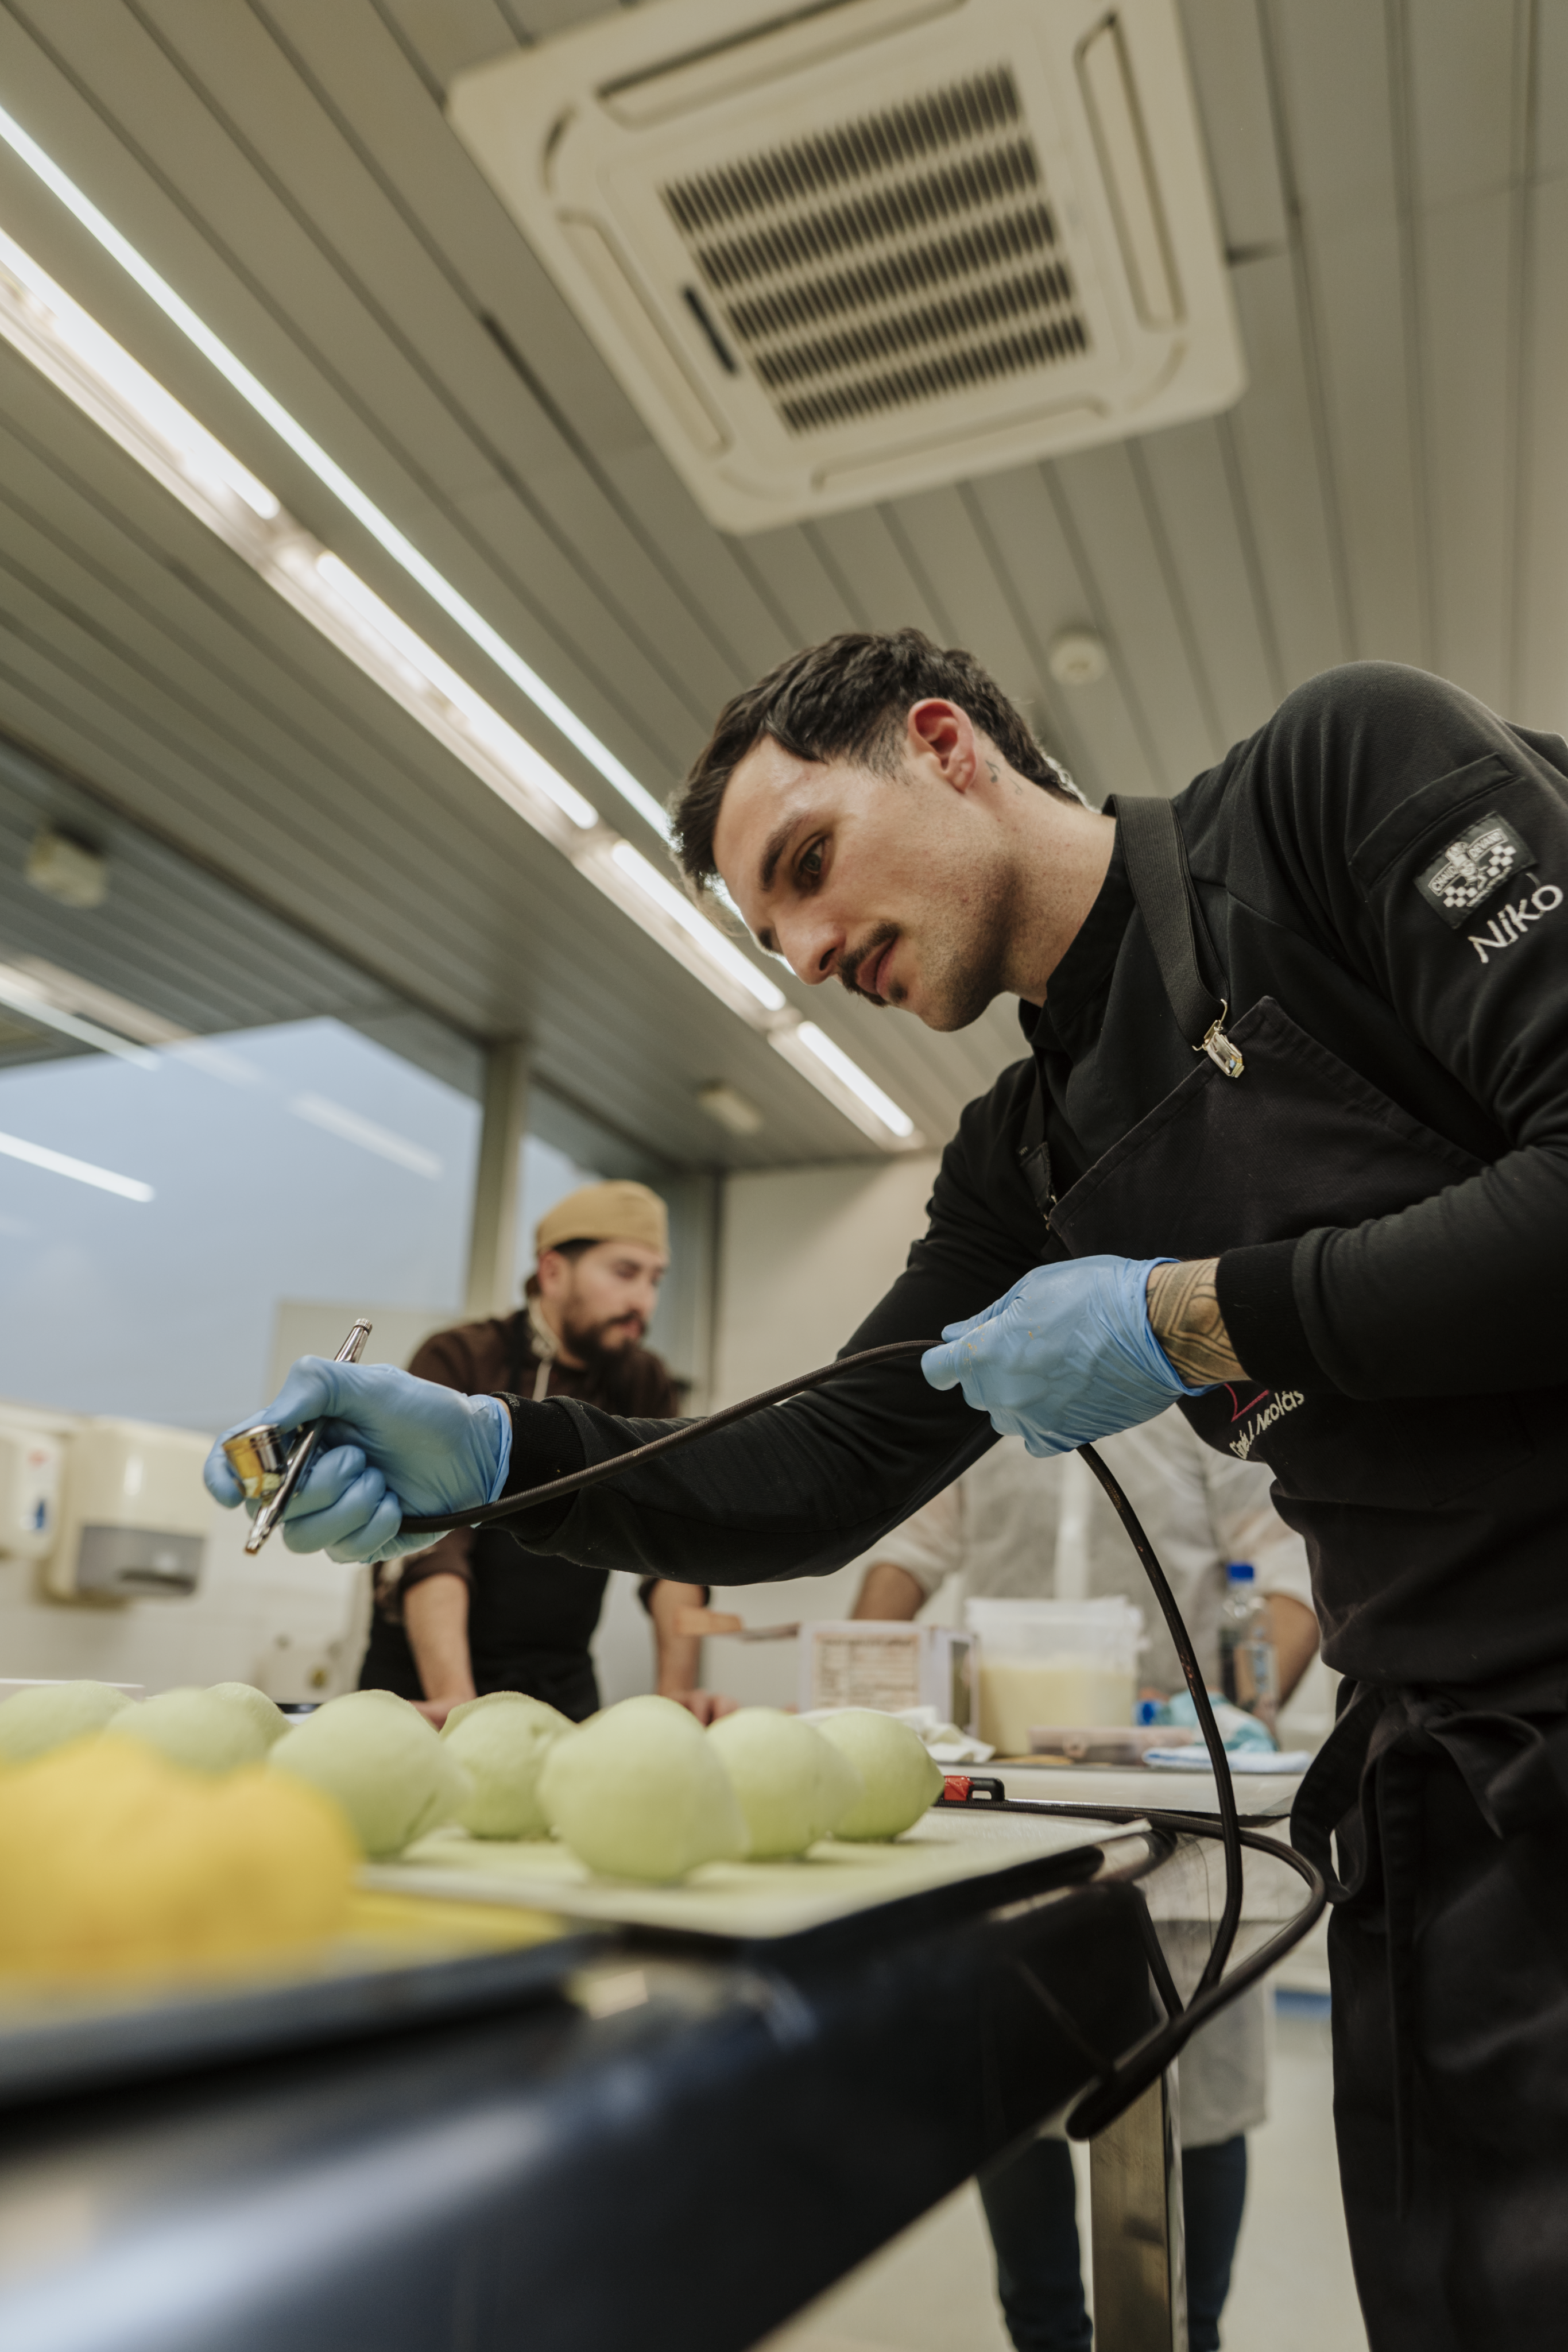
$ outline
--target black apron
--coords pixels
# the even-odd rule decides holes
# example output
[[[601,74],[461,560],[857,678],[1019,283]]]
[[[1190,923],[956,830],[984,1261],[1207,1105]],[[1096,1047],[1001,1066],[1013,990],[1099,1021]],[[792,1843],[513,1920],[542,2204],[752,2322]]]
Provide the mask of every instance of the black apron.
[[[1320,1612],[1330,1624],[1369,1610],[1400,1580],[1401,1616],[1425,1593],[1442,1636],[1401,1674],[1343,1689],[1341,1720],[1301,1789],[1292,1833],[1330,1878],[1336,2126],[1352,2247],[1373,2352],[1433,2352],[1559,2338],[1568,2332],[1568,1583],[1565,1540],[1561,1647],[1506,1687],[1465,1688],[1463,1619],[1509,1607],[1509,1531],[1562,1521],[1568,1486],[1563,1445],[1535,1443],[1540,1429],[1568,1430],[1568,1394],[1356,1400],[1239,1381],[1183,1403],[1197,1433],[1218,1449],[1270,1465],[1280,1514],[1307,1537]],[[1231,1023],[1200,972],[1199,940],[1208,946],[1170,804],[1145,800],[1115,804],[1128,875],[1178,1027],[1197,1055],[1191,1075],[1055,1200],[1038,1091],[1019,1156],[1056,1243],[1070,1255],[1199,1258],[1399,1211],[1472,1174],[1480,1163],[1411,1118],[1307,1034],[1270,997]],[[1330,1838],[1337,1831],[1343,1879],[1331,1870]]]
[[[500,1528],[485,1528],[476,1536],[471,1553],[468,1643],[476,1690],[481,1696],[497,1690],[519,1691],[545,1701],[576,1722],[598,1711],[600,1698],[590,1646],[600,1613],[607,1575],[554,1557],[529,1558],[523,1574],[517,1546]],[[386,1689],[416,1702],[425,1696],[405,1627],[374,1610],[370,1638],[360,1673],[360,1687]]]
[[[477,1691],[519,1690],[546,1701],[577,1722],[596,1712],[601,1703],[590,1646],[600,1618],[608,1575],[556,1556],[531,1555],[520,1562],[517,1545],[503,1526],[479,1528],[470,1556],[473,1577],[469,1613],[469,1643]]]

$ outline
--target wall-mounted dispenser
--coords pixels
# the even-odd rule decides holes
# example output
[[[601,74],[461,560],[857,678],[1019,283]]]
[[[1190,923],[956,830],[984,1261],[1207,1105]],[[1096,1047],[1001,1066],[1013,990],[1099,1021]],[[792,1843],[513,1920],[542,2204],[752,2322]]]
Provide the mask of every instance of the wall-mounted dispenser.
[[[198,1588],[212,1507],[200,1475],[210,1441],[198,1433],[118,1419],[90,1419],[78,1422],[68,1443],[57,1537],[48,1558],[45,1581],[56,1599],[96,1601],[191,1595]]]
[[[0,1414],[0,1554],[33,1560],[46,1558],[55,1547],[59,1527],[61,1486],[67,1440],[58,1431],[24,1424],[6,1414]]]

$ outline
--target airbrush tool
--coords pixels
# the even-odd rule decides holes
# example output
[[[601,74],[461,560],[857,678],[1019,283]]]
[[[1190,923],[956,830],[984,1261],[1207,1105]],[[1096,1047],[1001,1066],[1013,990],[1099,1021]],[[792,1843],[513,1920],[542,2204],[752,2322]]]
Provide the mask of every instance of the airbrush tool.
[[[261,1423],[249,1426],[224,1441],[224,1451],[247,1500],[259,1504],[244,1548],[248,1556],[259,1552],[275,1528],[316,1450],[320,1423],[312,1423],[301,1433],[287,1433],[273,1423]],[[358,1362],[372,1327],[367,1320],[356,1321],[333,1360],[340,1362]]]

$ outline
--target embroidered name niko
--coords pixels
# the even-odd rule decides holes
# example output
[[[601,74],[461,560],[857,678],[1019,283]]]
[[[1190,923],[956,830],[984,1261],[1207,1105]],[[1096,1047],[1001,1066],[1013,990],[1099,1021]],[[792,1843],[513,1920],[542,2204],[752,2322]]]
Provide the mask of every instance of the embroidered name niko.
[[[1229,1449],[1239,1460],[1246,1461],[1258,1440],[1278,1421],[1304,1402],[1304,1392],[1288,1391],[1277,1392],[1265,1408],[1251,1417],[1238,1438],[1231,1442]]]
[[[1468,934],[1468,940],[1485,966],[1492,954],[1514,944],[1524,933],[1525,928],[1563,905],[1563,891],[1554,884],[1544,884],[1519,902],[1506,902],[1491,919],[1484,935]]]

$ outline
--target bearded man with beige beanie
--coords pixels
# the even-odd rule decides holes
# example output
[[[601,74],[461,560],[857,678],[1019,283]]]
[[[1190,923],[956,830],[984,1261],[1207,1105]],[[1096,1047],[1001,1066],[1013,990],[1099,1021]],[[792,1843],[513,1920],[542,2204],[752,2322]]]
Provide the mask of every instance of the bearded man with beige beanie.
[[[408,1366],[413,1373],[470,1395],[500,1392],[536,1400],[566,1395],[620,1414],[664,1420],[680,1413],[682,1391],[660,1358],[641,1345],[669,1258],[667,1212],[664,1201],[641,1183],[617,1180],[583,1187],[554,1205],[536,1228],[536,1265],[517,1312],[439,1332],[423,1343]],[[376,1568],[371,1633],[360,1686],[390,1689],[414,1702],[438,1726],[458,1702],[496,1689],[517,1689],[547,1701],[576,1721],[597,1710],[600,1699],[590,1647],[601,1612],[608,1574],[525,1552],[500,1528],[460,1528],[427,1550]],[[680,1630],[684,1614],[706,1603],[706,1587],[649,1579],[640,1590],[655,1634],[657,1690],[685,1704],[705,1723],[731,1704],[696,1687],[701,1642]]]

